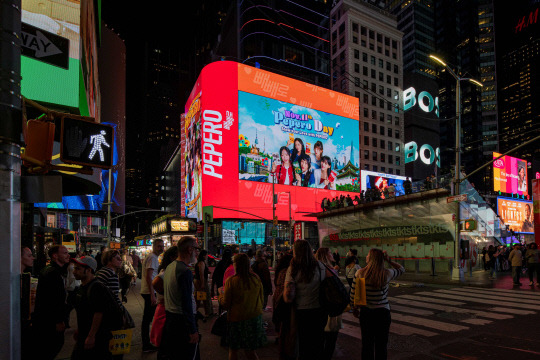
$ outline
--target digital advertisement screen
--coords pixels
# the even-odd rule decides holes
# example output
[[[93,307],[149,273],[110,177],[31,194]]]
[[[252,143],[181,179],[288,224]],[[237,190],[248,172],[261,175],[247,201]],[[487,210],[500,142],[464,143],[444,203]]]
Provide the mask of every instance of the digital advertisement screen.
[[[251,245],[253,240],[258,245],[265,245],[266,237],[266,229],[267,225],[266,223],[252,222],[243,222],[245,223],[230,221],[222,221],[222,242],[225,244],[246,244]]]
[[[516,158],[508,156],[504,156],[493,162],[494,180],[494,191],[500,191],[504,193],[509,193],[528,196],[528,187],[527,164],[526,160]],[[494,152],[493,155],[493,159],[498,158],[501,154]]]
[[[21,91],[25,97],[38,101],[54,104],[58,104],[75,108],[79,108],[80,52],[81,2],[77,0],[22,0],[22,22],[31,26],[56,35],[63,39],[61,43],[68,43],[67,47],[61,45],[51,37],[44,33],[38,31],[34,33],[24,31],[21,35],[25,55],[21,56],[21,72],[22,76]],[[64,57],[67,68],[62,65],[52,65],[51,58]]]
[[[352,198],[358,194],[359,124],[358,99],[320,87],[234,62],[220,61],[208,65],[202,70],[186,104],[183,130],[186,143],[182,148],[186,171],[183,180],[185,186],[183,207],[187,217],[202,219],[202,206],[214,205],[213,218],[240,218],[272,220],[272,190],[278,197],[275,213],[279,220],[289,220],[289,213],[294,221],[316,220],[305,215],[321,211],[321,200],[351,193]],[[298,156],[292,145],[296,143],[299,150]],[[293,156],[286,160],[287,151]]]
[[[407,178],[403,176],[381,173],[369,171],[361,170],[361,186],[363,190],[378,188],[381,192],[381,198],[384,199],[384,189],[389,188],[387,187],[394,184],[395,192],[395,196],[405,195],[405,191],[403,185],[403,183]]]
[[[350,131],[359,125],[355,120],[244,92],[239,92],[239,179],[244,180],[323,189],[359,192],[358,171],[358,131]]]
[[[519,233],[534,233],[533,206],[533,201],[528,201],[518,200],[507,198],[497,197],[497,212],[499,216],[509,228],[509,229]]]

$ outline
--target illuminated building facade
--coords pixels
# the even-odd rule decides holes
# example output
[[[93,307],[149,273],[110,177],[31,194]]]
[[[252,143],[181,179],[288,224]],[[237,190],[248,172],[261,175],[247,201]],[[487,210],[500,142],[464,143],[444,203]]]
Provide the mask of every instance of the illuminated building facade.
[[[332,89],[352,95],[360,100],[360,169],[399,175],[405,175],[403,152],[404,130],[403,113],[400,109],[401,96],[403,84],[402,53],[402,32],[397,29],[396,17],[367,2],[352,0],[343,0],[336,3],[331,12]]]
[[[500,152],[503,153],[537,136],[540,128],[540,106],[537,100],[540,95],[540,88],[538,84],[540,80],[539,66],[540,62],[540,4],[526,1],[508,11],[503,2],[496,2],[496,16],[502,20],[497,24],[498,34],[504,35],[497,38],[499,93],[499,118],[500,140]],[[540,148],[537,143],[533,143],[512,154],[512,155],[529,161],[529,174],[535,174],[539,170],[530,166],[540,161]]]

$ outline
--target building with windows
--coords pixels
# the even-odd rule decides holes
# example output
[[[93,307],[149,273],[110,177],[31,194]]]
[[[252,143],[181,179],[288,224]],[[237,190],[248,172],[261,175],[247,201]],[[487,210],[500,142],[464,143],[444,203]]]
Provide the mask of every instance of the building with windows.
[[[361,170],[367,170],[399,175],[405,175],[403,155],[404,133],[403,113],[400,108],[403,80],[402,57],[402,32],[398,30],[396,17],[374,5],[359,0],[343,0],[336,3],[331,12],[332,89],[358,97],[360,104],[360,157],[359,161]]]
[[[307,2],[285,0],[265,1],[238,1],[233,1],[225,19],[223,29],[215,49],[215,60],[224,59],[240,62],[316,85],[328,88],[330,84],[329,67],[330,54],[329,37],[329,2],[322,0],[314,0]]]

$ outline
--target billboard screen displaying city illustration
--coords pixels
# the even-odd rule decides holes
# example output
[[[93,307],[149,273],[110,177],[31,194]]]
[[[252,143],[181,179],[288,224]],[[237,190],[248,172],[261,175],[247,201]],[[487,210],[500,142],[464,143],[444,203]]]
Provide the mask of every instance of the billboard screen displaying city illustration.
[[[322,199],[349,193],[354,197],[359,193],[359,119],[358,99],[260,69],[228,61],[220,61],[208,65],[202,70],[186,104],[182,129],[185,142],[181,149],[185,165],[182,188],[182,206],[185,216],[202,219],[202,206],[213,205],[213,218],[238,218],[272,220],[272,190],[277,196],[275,213],[279,220],[289,220],[289,216],[296,221],[316,220],[306,215],[321,211]],[[300,150],[300,155],[295,155],[294,142]]]
[[[518,200],[509,198],[497,197],[497,212],[499,216],[503,221],[505,225],[509,226],[509,229],[515,232],[522,233],[534,233],[533,206],[533,202],[531,201]]]
[[[528,191],[527,162],[528,161],[508,156],[504,156],[493,162],[494,180],[494,191],[499,191],[503,193],[508,193],[528,196]],[[501,154],[494,152],[493,155],[493,159],[498,158]]]
[[[273,99],[239,91],[239,179],[243,180],[324,189],[359,192],[358,169],[359,134],[357,121],[352,119]]]
[[[378,188],[381,192],[381,198],[385,199],[384,191],[388,186],[393,185],[395,190],[395,196],[405,195],[405,191],[403,185],[403,183],[407,178],[403,176],[382,173],[362,170],[361,173],[361,188],[366,191],[369,189]]]

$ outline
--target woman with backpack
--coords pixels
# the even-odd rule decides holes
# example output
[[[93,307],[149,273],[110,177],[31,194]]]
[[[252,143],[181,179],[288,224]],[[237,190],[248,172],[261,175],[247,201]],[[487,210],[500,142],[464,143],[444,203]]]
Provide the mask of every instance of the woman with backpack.
[[[342,328],[342,317],[343,316],[339,315],[334,317],[328,316],[328,320],[324,329],[324,341],[322,357],[321,359],[326,360],[331,360],[334,352],[338,334],[340,329]],[[334,258],[329,248],[323,247],[318,249],[315,255],[315,258],[333,272],[335,276],[339,276],[336,270],[332,269],[332,261]]]
[[[307,359],[311,360],[320,358],[323,350],[324,336],[324,328],[327,322],[327,315],[320,303],[319,299],[320,285],[326,275],[326,268],[324,264],[315,259],[310,244],[305,240],[298,240],[294,242],[293,251],[293,258],[286,274],[284,296],[285,303],[293,303],[296,307],[296,316],[298,340],[298,359],[302,360]]]
[[[355,290],[355,282],[353,282],[350,296],[354,316],[360,319],[360,324],[362,340],[362,360],[382,360],[387,359],[387,345],[391,320],[390,307],[387,297],[389,285],[388,287],[389,282],[404,273],[405,270],[403,266],[395,262],[391,261],[387,254],[379,249],[371,248],[366,258],[366,266],[356,272],[355,278],[365,278],[366,305],[359,308],[354,306]],[[384,263],[387,262],[392,268],[387,270]]]
[[[227,316],[228,322],[229,360],[234,360],[238,359],[238,350],[243,348],[247,358],[251,360],[259,358],[254,350],[264,345],[266,341],[266,337],[263,325],[262,313],[263,305],[263,286],[258,276],[251,271],[249,264],[249,257],[244,253],[235,255],[233,262],[235,270],[235,274],[227,279],[225,285],[223,293],[219,297],[219,301],[223,308],[228,310]]]

